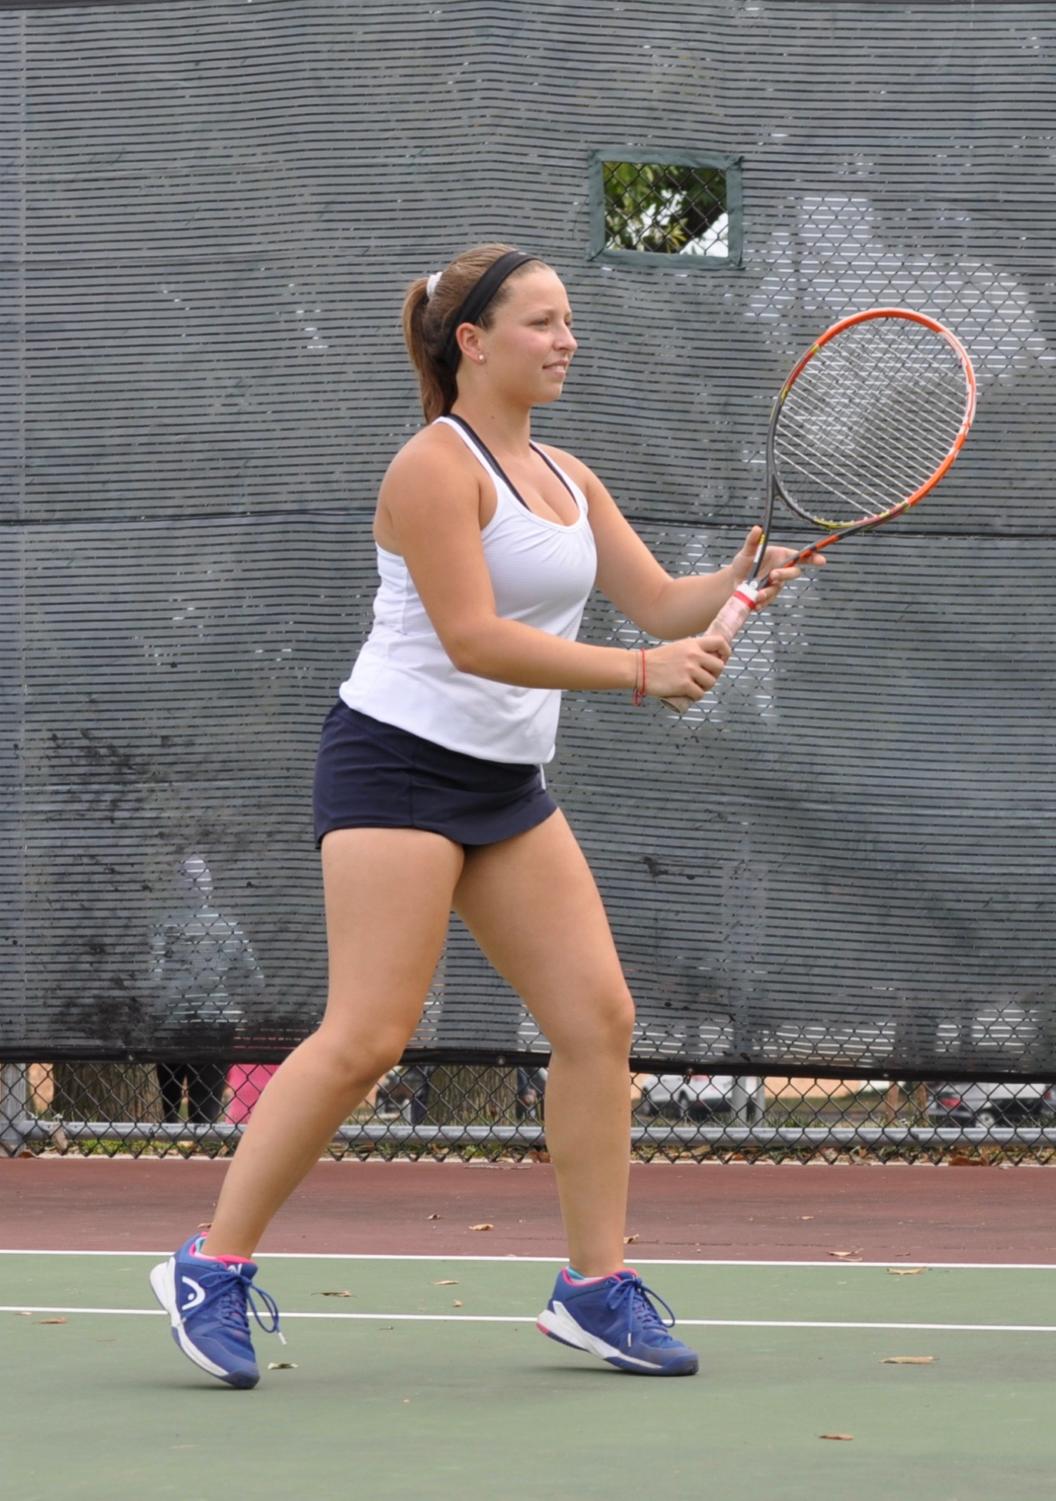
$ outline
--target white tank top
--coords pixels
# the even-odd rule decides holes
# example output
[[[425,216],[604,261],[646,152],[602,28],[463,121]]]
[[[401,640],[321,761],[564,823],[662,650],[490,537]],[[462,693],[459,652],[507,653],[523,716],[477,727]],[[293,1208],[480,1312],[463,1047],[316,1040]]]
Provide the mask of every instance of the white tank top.
[[[374,625],[339,693],[347,706],[453,750],[507,764],[541,764],[554,757],[561,691],[515,686],[458,671],[443,648],[402,557],[377,547],[380,586],[374,600]],[[484,445],[460,419],[448,416],[437,418],[457,432],[495,482],[496,512],[480,534],[498,614],[572,641],[577,637],[586,600],[595,582],[597,560],[586,497],[576,483],[533,444],[576,501],[580,514],[570,526],[537,515],[525,505]]]

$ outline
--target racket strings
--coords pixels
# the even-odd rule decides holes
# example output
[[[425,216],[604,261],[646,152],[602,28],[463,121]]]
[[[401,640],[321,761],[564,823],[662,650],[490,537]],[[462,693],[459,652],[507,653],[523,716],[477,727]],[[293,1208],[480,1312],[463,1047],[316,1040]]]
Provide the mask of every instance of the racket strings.
[[[878,379],[849,392],[847,385],[840,386],[833,371],[823,377],[819,376],[803,392],[805,412],[817,418],[820,403],[812,398],[820,397],[826,412],[847,421],[871,403],[870,415],[878,425],[887,417],[901,426],[918,426],[916,452],[937,465],[947,452],[942,434],[934,424],[936,419],[945,426],[958,427],[964,411],[963,390],[952,397],[946,383],[937,386],[934,377],[925,381],[880,384]]]
[[[957,371],[959,391],[951,401],[949,383],[935,379],[934,368],[913,370],[899,350],[884,349],[882,358],[855,358],[860,349],[832,349],[834,357],[804,369],[800,402],[786,413],[789,440],[800,472],[815,479],[829,494],[840,494],[846,487],[871,513],[888,508],[923,484],[950,451],[941,428],[954,434],[963,413],[963,384]],[[879,484],[882,492],[879,501],[873,492]]]
[[[858,518],[880,516],[919,491],[949,457],[967,414],[967,381],[958,356],[942,336],[906,319],[885,318],[855,325],[836,336],[807,363],[783,402],[775,439],[775,457],[788,497],[828,525],[852,524]],[[832,522],[818,514],[823,503],[830,509],[833,497],[851,514],[846,521]]]
[[[963,414],[963,381],[958,396],[951,401],[947,383],[937,383],[932,372],[920,372],[915,379],[908,378],[905,369],[867,371],[863,377],[851,367],[841,371],[832,360],[824,371],[820,365],[804,388],[798,414],[793,410],[787,415],[808,441],[816,440],[821,448],[842,453],[847,461],[859,458],[866,466],[876,449],[894,433],[900,437],[901,473],[911,477],[923,468],[923,478],[944,459],[950,444],[944,440],[951,428],[954,436]],[[809,366],[804,373],[805,383],[811,374]],[[838,365],[847,367],[849,362],[841,359]],[[862,447],[863,438],[872,442]]]
[[[889,427],[887,441],[891,445],[881,462],[871,454],[859,452],[851,463],[845,461],[845,449],[815,432],[809,435],[806,442],[799,442],[794,430],[784,434],[781,447],[781,460],[827,492],[841,498],[862,514],[880,514],[913,493],[943,460],[945,452],[936,448],[927,462],[912,468],[896,459],[901,425]],[[825,472],[819,472],[818,455],[826,460]]]
[[[889,453],[881,463],[871,454],[857,453],[853,464],[845,461],[845,450],[836,443],[814,432],[802,443],[794,431],[790,431],[783,439],[782,456],[802,474],[813,478],[828,491],[841,495],[844,486],[849,492],[848,499],[857,496],[867,510],[885,509],[913,491],[943,459],[944,453],[937,450],[925,468],[911,467]],[[819,454],[827,460],[828,474],[817,474]],[[867,481],[879,488],[881,497],[859,487]],[[898,428],[890,428],[890,442],[894,442]],[[901,494],[891,495],[892,480]]]
[[[897,462],[890,451],[880,461],[861,453],[857,454],[853,464],[844,462],[844,449],[813,434],[805,444],[797,442],[795,434],[789,431],[783,438],[780,455],[781,462],[829,495],[835,496],[861,515],[880,515],[913,493],[940,464],[945,454],[935,453],[933,463],[912,470]],[[892,427],[888,441],[893,451],[897,453],[898,429]],[[825,460],[824,466],[819,465],[819,456]]]
[[[962,379],[957,389],[933,370],[906,373],[904,366],[890,373],[885,370],[867,372],[864,377],[852,369],[844,375],[834,368],[823,370],[819,367],[811,380],[809,366],[804,375],[803,399],[808,406],[818,397],[836,414],[853,415],[876,403],[877,416],[881,411],[895,414],[901,421],[916,425],[935,418],[958,427],[964,411],[964,384]],[[933,426],[920,428],[918,438],[923,446],[930,444],[935,453],[943,453],[942,436]]]
[[[887,390],[894,394],[905,390],[912,375],[923,376],[934,395],[946,400],[950,416],[962,416],[964,407],[964,380],[959,361],[946,341],[925,327],[905,320],[887,319],[856,325],[826,346],[822,360],[816,360],[807,370],[815,380],[828,376],[844,392],[859,387],[868,395]]]

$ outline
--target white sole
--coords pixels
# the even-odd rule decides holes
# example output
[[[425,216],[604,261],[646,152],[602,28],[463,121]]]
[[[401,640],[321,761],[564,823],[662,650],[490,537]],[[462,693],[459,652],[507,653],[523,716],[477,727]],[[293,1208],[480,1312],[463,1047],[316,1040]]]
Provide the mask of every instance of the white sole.
[[[539,1316],[536,1327],[576,1349],[592,1354],[609,1363],[617,1363],[624,1368],[631,1366],[649,1372],[663,1372],[662,1366],[627,1355],[584,1330],[576,1323],[563,1304],[559,1303],[553,1308],[546,1308]]]
[[[166,1262],[156,1265],[149,1274],[150,1283],[156,1299],[169,1316],[173,1337],[184,1354],[198,1367],[209,1374],[229,1382],[229,1373],[205,1356],[188,1338],[178,1307],[175,1292],[175,1259],[171,1258]]]

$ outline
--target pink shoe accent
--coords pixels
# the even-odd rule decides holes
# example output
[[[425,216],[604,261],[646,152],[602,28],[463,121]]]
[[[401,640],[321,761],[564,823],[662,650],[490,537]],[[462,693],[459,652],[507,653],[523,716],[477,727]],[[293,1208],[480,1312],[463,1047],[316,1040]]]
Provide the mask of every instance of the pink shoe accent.
[[[587,1278],[582,1276],[575,1278],[571,1277],[568,1268],[562,1269],[562,1278],[569,1285],[575,1287],[589,1286],[607,1280],[625,1271],[634,1271],[630,1268],[624,1267],[617,1269],[613,1272],[606,1275]]]
[[[211,1260],[227,1265],[243,1265],[252,1264],[252,1259],[238,1256],[205,1256],[199,1248],[199,1242],[191,1246],[190,1256],[200,1259]]]

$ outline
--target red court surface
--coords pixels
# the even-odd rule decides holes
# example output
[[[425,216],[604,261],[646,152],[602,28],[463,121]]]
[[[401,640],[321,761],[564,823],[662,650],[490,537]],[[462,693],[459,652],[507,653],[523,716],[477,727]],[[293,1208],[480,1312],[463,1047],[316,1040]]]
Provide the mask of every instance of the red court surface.
[[[632,1166],[628,1258],[811,1261],[849,1252],[862,1261],[957,1262],[1056,1264],[1056,1172],[1045,1167],[782,1166],[650,1164]],[[321,1162],[278,1214],[259,1248],[261,1252],[308,1252],[321,1254],[563,1256],[564,1246],[552,1168],[545,1164],[379,1163]],[[210,1218],[227,1162],[204,1160],[26,1159],[0,1161],[0,1248],[166,1251]]]

